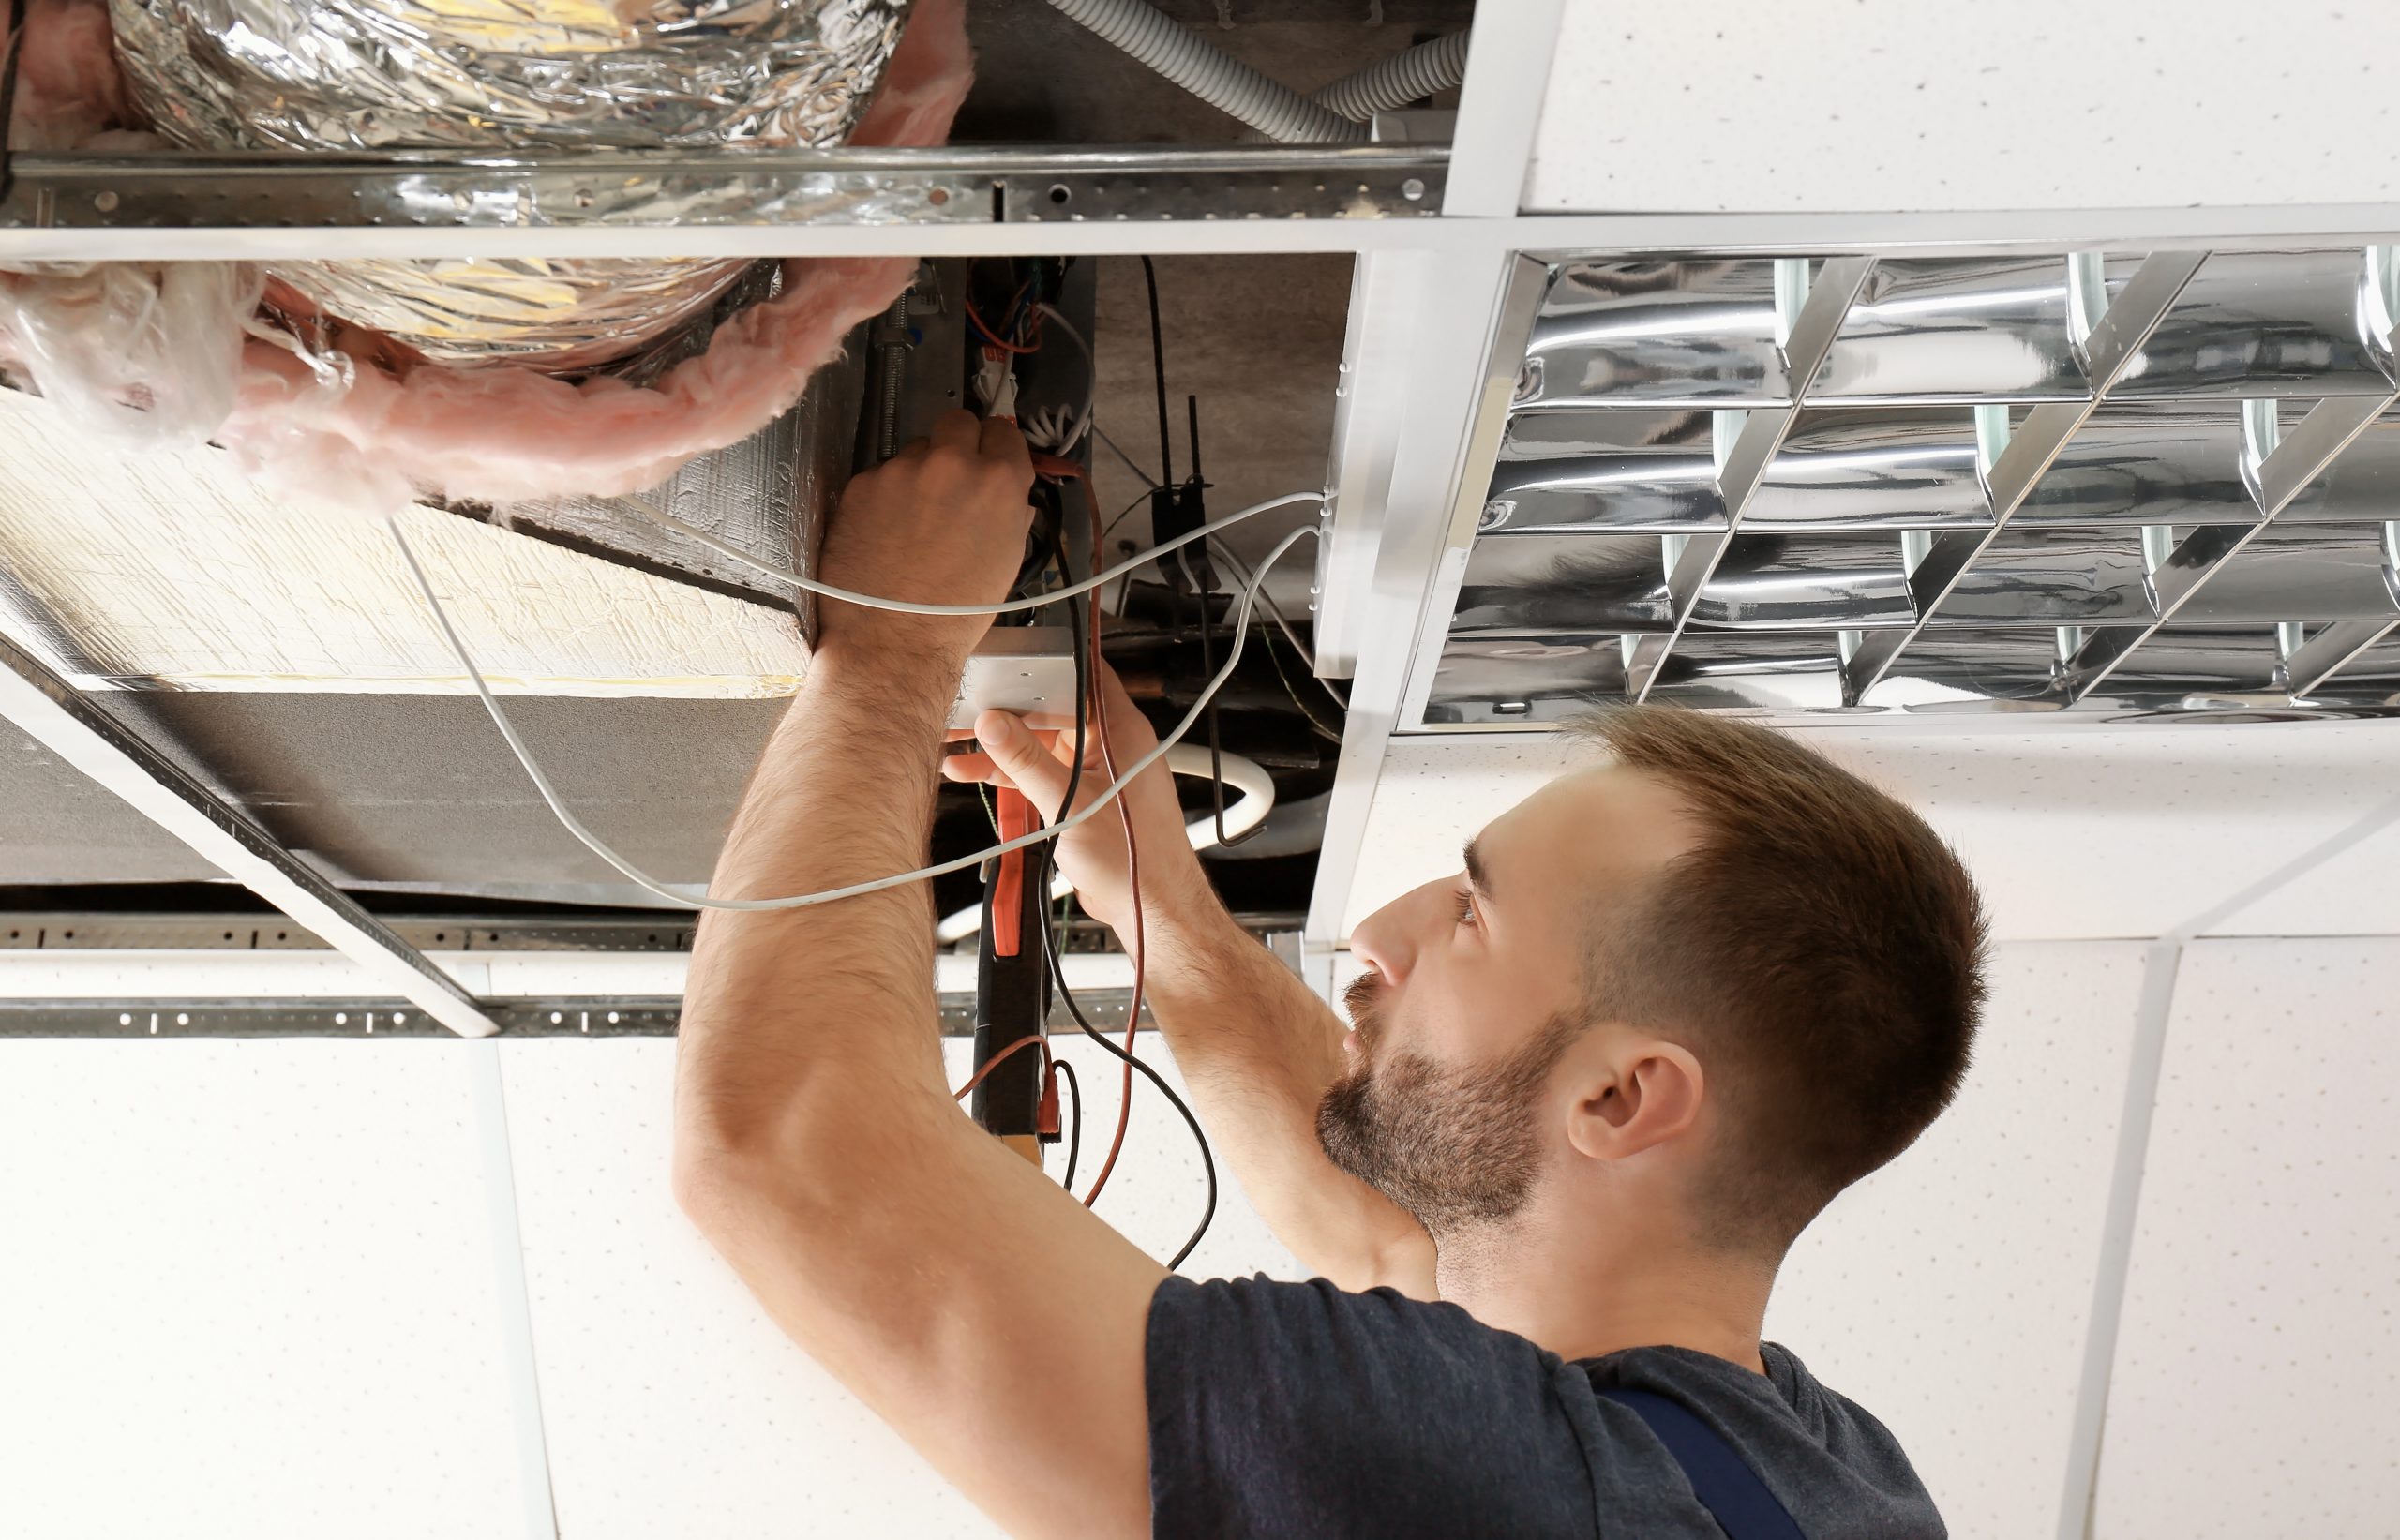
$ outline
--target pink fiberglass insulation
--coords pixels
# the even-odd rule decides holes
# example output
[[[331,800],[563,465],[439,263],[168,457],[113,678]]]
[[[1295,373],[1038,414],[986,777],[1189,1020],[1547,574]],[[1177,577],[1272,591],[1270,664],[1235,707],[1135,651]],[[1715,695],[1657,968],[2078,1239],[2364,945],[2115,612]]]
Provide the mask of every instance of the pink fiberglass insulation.
[[[459,369],[394,361],[373,334],[351,333],[338,355],[312,360],[263,339],[244,345],[235,405],[215,438],[254,473],[291,490],[377,511],[422,494],[501,503],[550,496],[619,496],[657,485],[690,459],[754,434],[796,402],[811,374],[834,356],[848,330],[889,307],[915,271],[911,259],[795,259],[784,264],[782,292],[719,326],[706,353],[682,363],[648,388],[602,376],[573,382],[516,366]],[[877,94],[848,142],[901,146],[939,144],[972,82],[963,0],[920,0]],[[95,78],[93,60],[105,54],[105,10],[86,0],[35,0],[33,11],[52,23],[42,105],[48,123],[105,126],[123,101],[112,69]],[[48,90],[48,82],[90,92],[80,118],[68,96]],[[101,55],[87,50],[86,15],[98,13]],[[28,20],[28,64],[38,37]]]
[[[26,11],[9,142],[17,149],[37,151],[104,146],[104,135],[132,121],[114,53],[105,0],[32,0]]]

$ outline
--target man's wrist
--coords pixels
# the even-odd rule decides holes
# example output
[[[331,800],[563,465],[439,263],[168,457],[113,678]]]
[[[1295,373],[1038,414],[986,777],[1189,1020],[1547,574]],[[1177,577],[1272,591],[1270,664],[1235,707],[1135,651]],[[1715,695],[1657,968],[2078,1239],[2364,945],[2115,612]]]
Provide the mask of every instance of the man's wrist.
[[[818,688],[854,695],[889,708],[909,704],[932,704],[945,714],[955,698],[966,664],[967,652],[908,637],[884,642],[833,635],[826,637],[810,657],[808,677]]]
[[[1228,942],[1240,940],[1245,934],[1194,864],[1189,880],[1144,888],[1142,909],[1142,943],[1147,949],[1145,967],[1154,975],[1209,971]],[[1132,934],[1120,934],[1119,941],[1130,947],[1133,941]]]

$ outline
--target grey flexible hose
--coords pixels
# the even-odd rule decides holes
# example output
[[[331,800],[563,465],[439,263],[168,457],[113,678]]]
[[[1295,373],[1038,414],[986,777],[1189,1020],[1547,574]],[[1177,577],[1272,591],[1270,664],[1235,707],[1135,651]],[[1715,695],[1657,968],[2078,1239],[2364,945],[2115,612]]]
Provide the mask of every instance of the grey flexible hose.
[[[1423,43],[1343,78],[1315,93],[1312,99],[1345,119],[1365,124],[1378,112],[1393,111],[1462,83],[1467,60],[1469,33],[1461,31]]]
[[[1361,142],[1367,138],[1365,128],[1229,56],[1144,0],[1049,0],[1055,8],[1182,88],[1277,142],[1288,143]]]

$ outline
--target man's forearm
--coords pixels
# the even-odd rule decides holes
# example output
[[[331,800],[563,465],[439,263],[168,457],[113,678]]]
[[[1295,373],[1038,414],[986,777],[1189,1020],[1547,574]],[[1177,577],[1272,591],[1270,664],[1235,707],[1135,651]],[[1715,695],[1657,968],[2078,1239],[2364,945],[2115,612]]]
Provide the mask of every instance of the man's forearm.
[[[710,911],[698,928],[682,1020],[678,1094],[687,1129],[737,1137],[770,1130],[788,1117],[801,1090],[832,1073],[940,1083],[940,1063],[931,977],[931,904],[926,885],[920,883],[791,911]],[[954,684],[935,663],[819,655],[761,758],[717,866],[712,897],[774,897],[838,887],[922,865],[927,848],[942,722]]]
[[[1314,1112],[1325,1091],[1343,1071],[1342,1023],[1301,979],[1237,923],[1204,883],[1173,889],[1174,897],[1144,905],[1145,992],[1202,1114],[1255,1205],[1303,1263],[1347,1288],[1389,1284],[1425,1298],[1432,1295],[1431,1242],[1416,1220],[1371,1188],[1333,1167],[1316,1140]]]

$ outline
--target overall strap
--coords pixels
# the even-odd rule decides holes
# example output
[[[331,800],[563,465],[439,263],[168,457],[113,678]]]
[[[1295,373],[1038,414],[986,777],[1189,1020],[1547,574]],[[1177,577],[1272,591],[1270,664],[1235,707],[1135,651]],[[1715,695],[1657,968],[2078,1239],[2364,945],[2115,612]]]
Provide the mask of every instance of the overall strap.
[[[1597,1389],[1597,1395],[1628,1408],[1642,1419],[1683,1469],[1696,1495],[1730,1540],[1807,1540],[1803,1531],[1760,1476],[1718,1432],[1680,1402],[1651,1391],[1619,1388]]]

